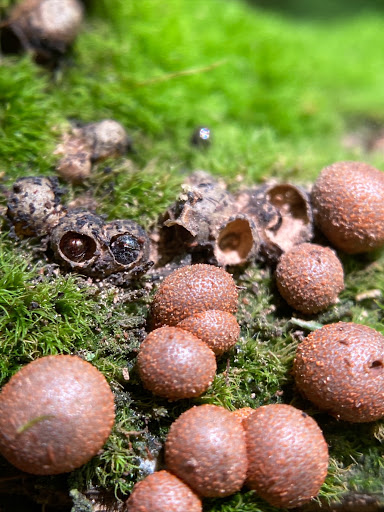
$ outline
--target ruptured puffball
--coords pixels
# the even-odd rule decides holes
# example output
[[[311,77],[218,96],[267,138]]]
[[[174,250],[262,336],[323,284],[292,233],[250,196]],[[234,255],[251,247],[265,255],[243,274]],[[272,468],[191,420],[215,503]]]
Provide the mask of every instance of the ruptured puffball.
[[[39,475],[50,475],[68,472],[85,464],[101,449],[110,434],[114,421],[114,399],[113,394],[103,374],[89,363],[76,356],[64,355],[45,356],[28,364],[15,374],[3,388],[0,395],[0,453],[11,463],[23,471]]]
[[[198,494],[205,497],[223,497],[234,493],[241,489],[245,479],[247,470],[247,460],[244,430],[239,420],[229,411],[221,407],[206,404],[193,407],[185,412],[171,425],[165,446],[165,460],[167,468],[185,482]]]
[[[289,405],[281,404],[271,404],[257,409],[244,420],[247,444],[248,467],[247,485],[273,506],[290,508],[297,507],[305,503],[317,495],[327,475],[328,461],[328,447],[321,431],[316,422],[304,412]]]
[[[154,327],[159,327],[163,325],[175,326],[182,320],[187,317],[200,312],[213,309],[235,313],[237,310],[238,294],[235,282],[230,274],[221,268],[206,264],[198,264],[181,267],[165,278],[154,297],[152,305],[152,316]]]
[[[279,292],[289,305],[295,309],[306,314],[313,314],[324,310],[337,301],[338,295],[344,288],[344,274],[342,264],[332,249],[309,243],[304,243],[293,247],[287,252],[283,253],[276,268],[276,281]]]
[[[191,333],[176,327],[163,326],[151,332],[141,345],[137,361],[139,373],[144,386],[155,394],[173,400],[196,397],[204,393],[212,383],[216,372],[216,359],[212,350],[201,340]]]
[[[323,169],[316,181],[313,188],[311,197],[314,209],[314,218],[319,228],[335,247],[351,254],[367,252],[382,246],[384,242],[384,173],[368,164],[360,162],[337,162]]]
[[[298,388],[304,396],[318,407],[339,419],[354,422],[370,422],[384,417],[384,336],[372,328],[350,322],[340,322],[327,325],[314,331],[298,346],[293,367],[293,373]]]
[[[151,474],[135,485],[131,495],[125,505],[126,512],[202,512],[202,504],[200,499],[187,485],[174,475],[167,471],[163,470]]]

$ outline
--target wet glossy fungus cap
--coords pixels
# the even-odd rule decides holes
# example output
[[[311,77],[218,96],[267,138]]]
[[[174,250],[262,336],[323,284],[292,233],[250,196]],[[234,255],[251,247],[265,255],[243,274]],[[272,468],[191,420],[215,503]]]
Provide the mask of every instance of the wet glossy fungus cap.
[[[309,243],[305,243],[296,246],[282,255],[276,269],[276,281],[279,292],[289,305],[297,310],[307,314],[313,314],[323,310],[336,302],[338,295],[344,288],[344,274],[342,264],[332,249]]]
[[[165,325],[174,326],[188,316],[210,309],[215,309],[232,313],[237,311],[238,294],[235,283],[231,275],[221,268],[205,264],[198,264],[181,267],[166,277],[156,293],[152,305],[152,314],[154,327]]]
[[[187,485],[174,475],[167,471],[163,470],[151,474],[135,485],[131,495],[125,505],[126,512],[202,512],[202,504],[200,499]]]
[[[314,185],[311,197],[314,208],[315,221],[320,229],[335,247],[352,254],[366,252],[382,246],[384,242],[384,173],[370,165],[360,162],[338,162],[324,168],[321,172]]]
[[[304,396],[310,400],[318,407],[339,419],[354,422],[367,422],[376,420],[384,416],[384,336],[372,328],[350,322],[338,322],[338,323],[326,325],[310,334],[298,347],[294,362],[293,371],[297,386]]]
[[[114,399],[113,394],[104,376],[95,367],[76,356],[64,355],[42,357],[30,363],[17,372],[3,388],[0,397],[0,452],[10,462],[23,471],[35,474],[46,475],[68,472],[84,464],[100,450],[110,434],[114,421]]]
[[[216,370],[216,360],[213,351],[202,341],[191,333],[176,327],[163,326],[151,332],[141,345],[137,363],[140,376],[145,387],[157,395],[174,400],[199,396],[205,392],[213,381]]]
[[[183,413],[171,426],[165,445],[165,459],[167,468],[185,482],[200,495],[206,497],[223,497],[234,493],[241,489],[246,476],[247,466],[247,461],[244,430],[240,422],[233,416],[231,412],[221,407],[206,404],[200,406],[196,406]]]
[[[271,404],[257,409],[244,421],[247,443],[248,467],[247,485],[270,504],[274,506],[292,508],[302,505],[318,494],[327,474],[328,462],[328,447],[321,431],[316,422],[304,412],[289,405],[279,404]]]
[[[188,317],[181,321],[177,326],[192,333],[206,343],[213,351],[216,355],[220,355],[234,346],[238,341],[240,333],[240,328],[235,316],[228,312],[217,310],[207,310]]]

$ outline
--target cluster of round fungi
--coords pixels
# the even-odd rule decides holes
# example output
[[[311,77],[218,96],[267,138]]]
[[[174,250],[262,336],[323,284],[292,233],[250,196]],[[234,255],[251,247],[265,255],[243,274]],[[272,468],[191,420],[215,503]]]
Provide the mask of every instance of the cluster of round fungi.
[[[165,461],[167,469],[151,474],[135,486],[126,506],[127,512],[166,512],[202,511],[201,497],[224,497],[239,491],[244,485],[254,490],[269,503],[278,507],[296,507],[308,501],[317,494],[326,477],[328,465],[328,451],[327,444],[317,423],[305,413],[289,405],[274,404],[247,411],[247,416],[241,420],[238,415],[221,407],[212,405],[195,406],[185,412],[172,424],[165,443]]]
[[[173,400],[196,397],[204,393],[213,381],[217,368],[215,355],[220,355],[236,344],[240,333],[240,328],[233,314],[237,311],[238,292],[232,276],[223,269],[211,265],[199,264],[180,268],[164,279],[152,302],[152,323],[155,328],[146,338],[140,348],[138,359],[138,370],[144,386],[155,394]]]
[[[312,189],[311,198],[314,220],[316,225],[336,249],[349,254],[358,254],[380,248],[384,243],[384,173],[370,165],[360,162],[338,162],[322,169]],[[279,291],[284,299],[295,309],[306,314],[316,314],[336,302],[338,295],[344,288],[344,278],[342,264],[332,249],[311,243],[303,243],[292,248],[281,256],[276,269],[276,280]]]

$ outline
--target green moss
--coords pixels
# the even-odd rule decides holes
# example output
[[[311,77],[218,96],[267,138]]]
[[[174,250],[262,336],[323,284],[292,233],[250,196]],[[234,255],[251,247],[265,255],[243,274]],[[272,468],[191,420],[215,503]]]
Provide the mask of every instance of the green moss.
[[[206,2],[184,0],[127,2],[123,0],[100,0],[89,5],[86,23],[72,54],[54,75],[36,66],[28,56],[1,56],[0,93],[0,171],[6,186],[22,175],[53,173],[56,159],[52,150],[72,118],[84,122],[112,118],[122,122],[134,139],[134,152],[123,158],[100,163],[84,185],[69,187],[69,200],[88,192],[97,199],[97,210],[110,218],[131,218],[149,227],[179,193],[179,185],[192,170],[200,167],[225,178],[231,189],[272,176],[298,183],[312,182],[322,166],[341,159],[359,159],[382,167],[381,151],[367,153],[359,139],[351,148],[345,145],[345,135],[351,132],[365,136],[378,134],[384,122],[384,88],[382,12],[372,8],[352,12],[351,2],[340,2],[348,16],[321,17],[329,2],[310,2],[298,10],[299,0],[292,0],[276,11],[260,9],[259,2],[210,0]],[[242,289],[238,315],[242,336],[237,346],[219,360],[217,378],[202,398],[172,403],[154,397],[143,389],[135,370],[136,353],[145,332],[150,293],[141,295],[142,284],[149,290],[152,282],[144,278],[130,291],[90,283],[80,276],[62,275],[34,252],[37,246],[8,241],[5,227],[0,256],[0,378],[3,383],[22,365],[45,354],[78,353],[101,369],[111,384],[116,395],[117,421],[112,435],[101,454],[69,477],[76,511],[89,505],[79,493],[91,488],[106,489],[122,499],[156,456],[172,421],[193,404],[214,403],[231,409],[277,402],[291,403],[313,414],[325,432],[332,456],[329,474],[319,496],[326,501],[340,499],[347,490],[377,493],[382,479],[381,426],[339,424],[314,409],[295,392],[290,373],[295,348],[304,335],[326,323],[343,320],[367,324],[384,333],[384,255],[379,252],[369,256],[343,257],[347,285],[338,304],[322,314],[304,318],[291,310],[277,294],[272,271],[253,266],[235,276]],[[205,511],[275,511],[248,491],[222,500],[205,500]],[[190,146],[190,135],[197,125],[207,125],[212,129],[213,143],[205,152]],[[4,0],[0,4],[1,12],[11,1]]]

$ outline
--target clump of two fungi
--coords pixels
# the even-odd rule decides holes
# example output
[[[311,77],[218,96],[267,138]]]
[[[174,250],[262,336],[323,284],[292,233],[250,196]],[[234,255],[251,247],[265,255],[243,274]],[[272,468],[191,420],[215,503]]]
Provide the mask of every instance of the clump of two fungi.
[[[102,278],[121,273],[121,285],[147,271],[151,264],[149,260],[149,239],[144,229],[132,220],[115,220],[107,222],[99,215],[86,211],[68,208],[60,202],[62,193],[55,178],[37,177],[27,177],[16,180],[8,199],[7,215],[12,223],[14,232],[19,238],[30,237],[38,237],[44,239],[57,262],[65,269],[96,278]]]
[[[144,386],[157,395],[173,400],[196,397],[204,393],[212,383],[217,369],[215,355],[219,355],[234,346],[238,340],[240,329],[234,314],[237,310],[238,293],[232,276],[221,268],[204,264],[181,267],[164,279],[153,300],[151,311],[152,315],[151,322],[156,329],[149,333],[140,348],[138,359],[138,370]]]

